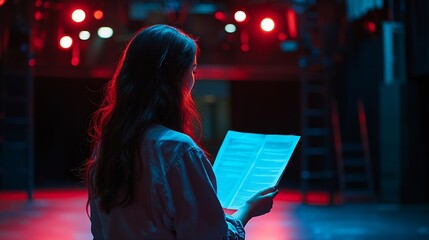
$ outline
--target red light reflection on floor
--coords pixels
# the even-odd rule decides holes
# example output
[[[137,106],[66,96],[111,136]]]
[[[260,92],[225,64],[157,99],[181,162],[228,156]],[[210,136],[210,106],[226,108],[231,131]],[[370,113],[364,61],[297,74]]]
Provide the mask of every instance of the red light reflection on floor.
[[[85,210],[87,194],[85,189],[51,189],[49,190],[36,190],[34,193],[34,199],[32,202],[26,201],[26,192],[0,192],[0,239],[5,240],[18,240],[27,239],[38,240],[53,239],[72,240],[91,239],[90,228],[90,222]],[[295,203],[301,203],[301,195],[299,191],[295,191],[281,190],[275,199],[272,211],[268,214],[251,219],[246,227],[246,240],[280,240],[296,239],[296,231],[300,227],[294,214]],[[309,204],[321,204],[326,205],[329,199],[327,194],[323,193],[311,193],[307,195]]]
[[[283,202],[276,201],[271,212],[265,215],[253,218],[248,223],[245,229],[246,231],[246,240],[258,240],[262,239],[267,240],[285,240],[294,239],[290,237],[292,237],[294,229],[288,224],[294,221],[289,213],[288,206]]]
[[[54,190],[38,190],[34,192],[34,201],[27,201],[25,192],[0,192],[0,239],[5,240],[18,240],[29,239],[36,240],[57,239],[70,240],[91,239],[89,220],[85,211],[87,194],[85,189],[58,189]]]

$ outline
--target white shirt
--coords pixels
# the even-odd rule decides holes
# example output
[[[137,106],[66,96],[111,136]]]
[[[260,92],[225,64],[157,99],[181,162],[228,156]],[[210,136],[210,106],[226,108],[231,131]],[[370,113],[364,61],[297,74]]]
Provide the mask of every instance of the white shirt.
[[[98,199],[90,200],[91,216],[91,229],[94,239],[160,239],[164,240],[173,239],[244,239],[245,233],[242,223],[229,215],[225,215],[216,194],[216,180],[210,163],[200,148],[186,135],[159,125],[153,125],[147,132],[141,146],[142,173],[137,183],[133,201],[125,207],[115,207],[107,214],[98,209]]]

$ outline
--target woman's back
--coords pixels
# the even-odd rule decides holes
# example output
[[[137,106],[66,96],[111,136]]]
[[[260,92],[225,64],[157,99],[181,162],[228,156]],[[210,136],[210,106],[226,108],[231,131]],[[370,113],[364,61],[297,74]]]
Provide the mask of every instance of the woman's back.
[[[98,206],[98,199],[91,201],[91,220],[93,225],[92,230],[95,237],[103,239],[194,239],[199,237],[219,239],[226,235],[227,227],[224,214],[215,193],[215,181],[210,162],[205,158],[204,154],[192,140],[186,135],[172,130],[160,125],[155,125],[148,129],[141,146],[141,163],[136,184],[135,196],[130,204],[125,207],[117,207],[112,209],[109,214],[96,210]]]

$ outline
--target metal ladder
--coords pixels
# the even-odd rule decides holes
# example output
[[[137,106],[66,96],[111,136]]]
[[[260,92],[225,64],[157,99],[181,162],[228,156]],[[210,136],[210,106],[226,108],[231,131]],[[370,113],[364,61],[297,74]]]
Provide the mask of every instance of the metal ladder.
[[[301,183],[302,203],[308,203],[307,195],[310,190],[317,190],[329,193],[329,204],[334,204],[335,180],[336,174],[335,174],[332,149],[332,137],[330,125],[330,99],[329,74],[322,64],[312,69],[311,67],[302,69],[300,83],[301,91]]]
[[[310,192],[319,191],[323,193],[328,193],[328,200],[329,204],[333,204],[335,195],[336,182],[335,178],[336,174],[334,163],[332,134],[330,121],[331,111],[330,107],[331,91],[331,81],[332,61],[328,55],[324,55],[326,46],[322,44],[321,40],[325,33],[323,22],[320,21],[319,10],[315,1],[311,1],[314,2],[308,4],[305,13],[300,15],[301,37],[304,56],[300,59],[301,73],[300,82],[301,142],[301,169],[300,180],[302,200],[303,203],[310,203],[308,198]]]
[[[371,162],[370,159],[370,152],[368,138],[368,133],[364,106],[362,101],[358,99],[357,107],[360,135],[360,141],[344,141],[341,132],[341,126],[339,118],[338,109],[336,102],[332,100],[332,118],[333,134],[337,163],[339,184],[341,196],[341,201],[344,203],[350,202],[375,201],[375,197],[374,182]]]

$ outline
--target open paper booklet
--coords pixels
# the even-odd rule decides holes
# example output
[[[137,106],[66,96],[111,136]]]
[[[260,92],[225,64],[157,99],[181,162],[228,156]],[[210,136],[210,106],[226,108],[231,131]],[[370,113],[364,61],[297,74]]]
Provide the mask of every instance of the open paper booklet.
[[[299,136],[289,135],[285,135],[246,133],[231,131],[228,132],[224,140],[216,157],[213,168],[217,181],[217,194],[223,208],[232,209],[237,209],[243,205],[247,199],[257,192],[265,188],[277,185],[300,138]]]

